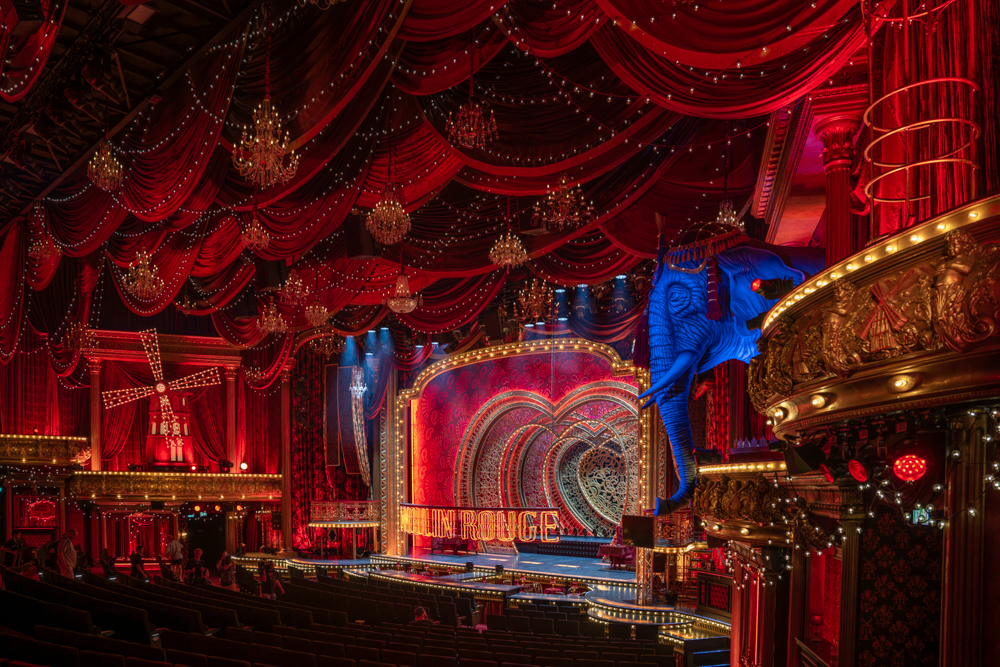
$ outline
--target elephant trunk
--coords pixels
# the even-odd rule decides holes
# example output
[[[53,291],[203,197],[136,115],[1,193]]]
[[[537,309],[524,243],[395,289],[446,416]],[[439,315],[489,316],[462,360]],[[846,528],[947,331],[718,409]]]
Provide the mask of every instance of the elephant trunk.
[[[669,440],[673,454],[679,481],[679,486],[676,492],[668,499],[657,498],[655,515],[668,514],[687,504],[693,495],[697,468],[693,452],[693,438],[690,426],[688,407],[688,395],[696,366],[692,363],[675,382],[671,392],[660,391],[657,395],[656,400]]]

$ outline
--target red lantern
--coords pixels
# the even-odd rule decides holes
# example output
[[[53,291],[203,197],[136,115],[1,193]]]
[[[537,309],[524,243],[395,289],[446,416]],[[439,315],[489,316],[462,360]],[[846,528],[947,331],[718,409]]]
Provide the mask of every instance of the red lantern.
[[[920,479],[927,472],[927,464],[926,460],[910,453],[897,459],[893,465],[893,471],[901,480],[909,482],[914,482]]]

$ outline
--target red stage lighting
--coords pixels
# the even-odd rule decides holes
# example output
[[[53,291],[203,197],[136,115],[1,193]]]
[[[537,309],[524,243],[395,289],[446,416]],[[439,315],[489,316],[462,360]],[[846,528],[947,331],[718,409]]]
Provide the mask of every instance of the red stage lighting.
[[[907,454],[898,458],[893,464],[893,470],[897,477],[904,481],[910,482],[914,482],[920,479],[927,472],[927,463],[924,459],[912,454]]]
[[[828,465],[824,463],[819,467],[826,480],[830,483],[835,483],[835,477],[833,473]]]
[[[852,477],[857,481],[862,483],[869,481],[869,473],[868,469],[863,462],[857,459],[851,459],[848,464],[849,471]]]
[[[762,280],[759,278],[752,280],[751,286],[751,290],[755,293],[759,291],[762,285]]]
[[[751,290],[766,299],[773,300],[780,298],[789,292],[794,286],[792,280],[787,278],[769,279],[756,278],[751,283]]]

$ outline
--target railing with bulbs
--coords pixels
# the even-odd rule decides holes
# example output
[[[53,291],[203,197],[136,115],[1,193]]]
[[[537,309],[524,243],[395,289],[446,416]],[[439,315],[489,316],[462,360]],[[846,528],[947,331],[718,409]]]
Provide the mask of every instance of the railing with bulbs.
[[[966,205],[871,244],[868,248],[812,277],[781,298],[765,317],[759,356],[750,364],[749,389],[755,407],[769,416],[776,437],[795,436],[824,425],[899,410],[924,408],[984,398],[1000,392],[1000,269],[1000,196],[993,196]]]
[[[45,435],[0,434],[0,463],[11,464],[44,464],[69,465],[89,458],[89,438]]]
[[[81,499],[158,500],[172,501],[217,500],[237,501],[242,500],[280,500],[282,476],[275,474],[249,474],[107,471],[80,471],[69,478],[69,492]]]

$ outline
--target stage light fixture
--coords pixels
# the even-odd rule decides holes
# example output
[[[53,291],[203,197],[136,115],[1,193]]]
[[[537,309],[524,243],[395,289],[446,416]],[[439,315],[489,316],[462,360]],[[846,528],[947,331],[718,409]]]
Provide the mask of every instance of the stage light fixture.
[[[818,443],[809,443],[804,445],[789,447],[783,451],[788,474],[792,476],[804,474],[817,470],[822,464],[826,462],[826,455],[823,450],[822,445]]]
[[[923,477],[927,470],[927,463],[925,459],[913,454],[906,454],[896,459],[893,464],[893,471],[899,479],[908,482],[914,482]]]
[[[850,460],[848,463],[849,472],[853,478],[859,482],[868,482],[871,478],[871,473],[870,466],[863,460],[855,458]]]
[[[761,296],[768,300],[774,300],[780,298],[793,289],[794,286],[791,278],[767,279],[755,278],[751,284],[751,290]]]
[[[222,509],[220,505],[216,504],[213,509],[217,512],[221,511],[221,509]]]
[[[201,506],[199,505],[195,505],[193,509],[194,509],[195,512],[201,512]]]
[[[248,470],[248,465],[246,461],[240,463],[240,468],[243,472],[244,471]]]
[[[827,481],[833,485],[852,476],[847,462],[840,458],[828,460],[818,467]]]
[[[197,466],[195,465],[191,465],[190,469],[191,469],[192,472],[197,471]]]

